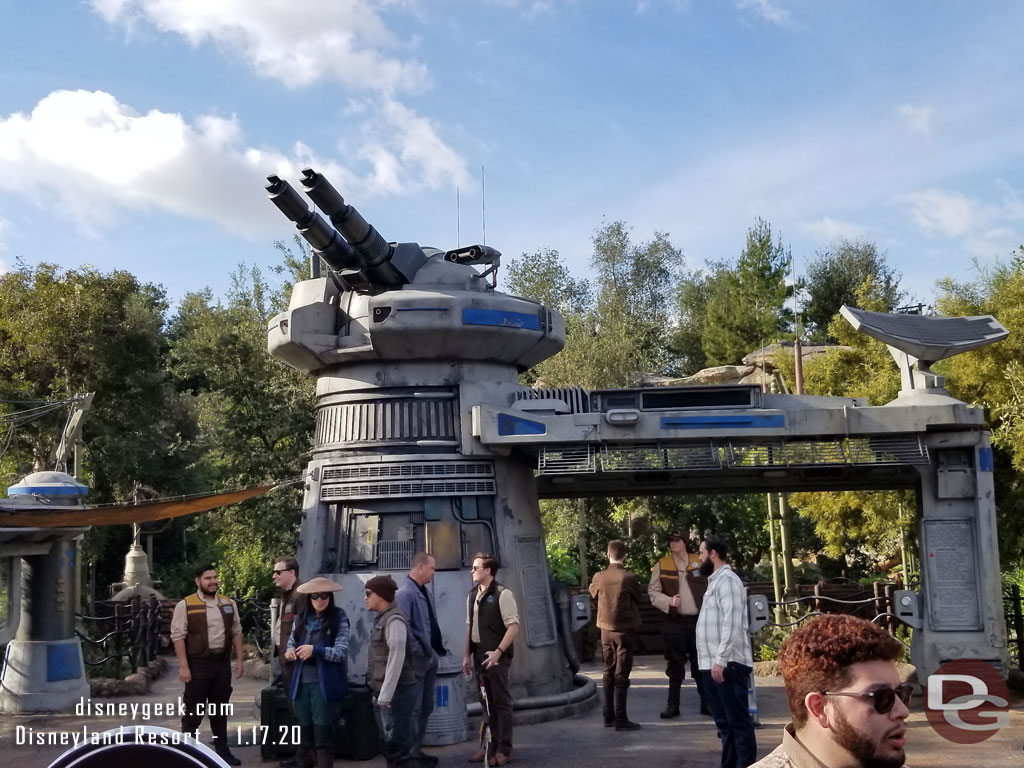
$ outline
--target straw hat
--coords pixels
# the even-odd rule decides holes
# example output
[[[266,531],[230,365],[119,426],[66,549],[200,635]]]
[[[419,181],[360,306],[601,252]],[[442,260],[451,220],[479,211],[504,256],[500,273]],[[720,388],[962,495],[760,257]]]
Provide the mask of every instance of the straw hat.
[[[317,577],[296,587],[297,593],[308,594],[326,592],[333,592],[342,590],[343,588],[340,584],[322,577]]]

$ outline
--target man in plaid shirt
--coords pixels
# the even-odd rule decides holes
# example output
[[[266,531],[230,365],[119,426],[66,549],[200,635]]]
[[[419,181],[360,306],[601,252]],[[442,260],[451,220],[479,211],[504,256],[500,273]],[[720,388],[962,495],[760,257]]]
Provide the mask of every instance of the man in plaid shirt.
[[[700,545],[701,574],[710,577],[698,619],[696,633],[699,669],[704,677],[704,688],[722,744],[721,768],[746,768],[756,761],[756,742],[753,723],[748,710],[747,693],[753,662],[748,627],[746,592],[743,583],[726,561],[727,545],[721,537],[712,535],[706,538]]]

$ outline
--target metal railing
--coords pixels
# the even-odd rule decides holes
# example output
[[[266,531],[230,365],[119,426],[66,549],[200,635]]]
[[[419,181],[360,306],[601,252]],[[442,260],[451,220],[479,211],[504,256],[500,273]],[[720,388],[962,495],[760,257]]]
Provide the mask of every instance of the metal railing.
[[[237,604],[243,637],[251,642],[257,649],[264,661],[270,661],[271,639],[270,605],[269,601],[265,601],[257,595],[242,597],[236,593],[231,596]]]
[[[83,629],[76,628],[76,635],[83,641],[84,663],[92,669],[113,662],[114,677],[124,679],[126,666],[133,674],[154,660],[161,647],[162,607],[154,595],[146,599],[137,596],[126,602],[102,601],[95,603],[96,615],[75,614]]]

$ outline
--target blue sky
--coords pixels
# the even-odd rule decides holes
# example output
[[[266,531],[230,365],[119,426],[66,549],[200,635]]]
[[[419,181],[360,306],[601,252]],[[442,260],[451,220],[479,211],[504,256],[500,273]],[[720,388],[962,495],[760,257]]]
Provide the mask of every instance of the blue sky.
[[[320,169],[387,239],[446,248],[483,240],[481,167],[485,168],[486,242],[510,258],[545,247],[557,249],[578,275],[588,272],[591,233],[605,221],[624,219],[639,241],[666,230],[692,269],[708,261],[735,260],[756,217],[765,218],[792,249],[797,272],[838,237],[871,239],[885,252],[914,299],[930,302],[937,277],[972,278],[972,263],[991,264],[1024,242],[1024,85],[1018,56],[1024,4],[995,2],[764,0],[121,0],[0,0],[4,47],[0,77],[0,270],[22,259],[130,270],[144,280],[162,283],[173,300],[207,286],[222,294],[237,263],[270,266],[278,261],[272,241],[291,238],[293,228],[264,197],[264,176],[273,172],[295,181],[307,164]]]

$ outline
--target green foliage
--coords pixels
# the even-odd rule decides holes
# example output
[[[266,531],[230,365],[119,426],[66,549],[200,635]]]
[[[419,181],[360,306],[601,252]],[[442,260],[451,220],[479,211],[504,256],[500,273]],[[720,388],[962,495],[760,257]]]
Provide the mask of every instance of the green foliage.
[[[708,286],[705,325],[701,344],[709,365],[738,364],[746,354],[764,344],[770,344],[788,331],[792,324],[792,312],[784,306],[790,291],[785,282],[791,263],[791,253],[772,232],[770,224],[759,218],[754,227],[748,230],[746,246],[734,268],[723,264],[716,265]]]
[[[707,309],[711,284],[711,277],[702,271],[685,272],[677,282],[676,293],[675,323],[668,342],[673,361],[674,374],[678,376],[689,376],[706,367],[707,359],[702,342],[707,319]]]
[[[546,543],[548,561],[554,578],[568,585],[580,585],[581,570],[578,558],[575,553],[563,547],[553,545],[549,539]]]
[[[801,282],[805,293],[802,311],[810,339],[821,342],[838,342],[829,332],[830,326],[843,304],[861,306],[857,302],[864,298],[857,293],[866,285],[870,286],[869,297],[873,305],[880,307],[877,311],[890,312],[897,308],[905,294],[899,288],[900,275],[887,264],[886,254],[878,251],[873,242],[840,239],[823,251],[817,252],[815,260],[808,265],[806,278]]]

